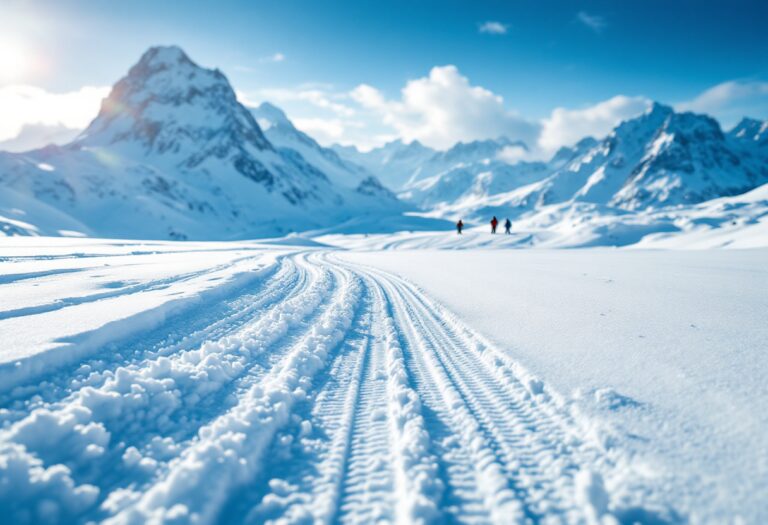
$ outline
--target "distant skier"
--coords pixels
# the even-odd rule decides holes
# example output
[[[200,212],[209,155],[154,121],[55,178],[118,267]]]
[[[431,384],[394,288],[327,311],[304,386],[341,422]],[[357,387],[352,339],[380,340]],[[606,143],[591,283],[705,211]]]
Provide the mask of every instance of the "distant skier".
[[[461,219],[456,223],[457,232],[460,236],[462,234],[463,224],[462,220]]]
[[[512,224],[508,217],[505,221],[504,225],[505,229],[505,234],[511,234],[511,226]]]
[[[494,215],[491,221],[490,220],[491,228],[491,233],[495,235],[496,231],[498,224],[499,221],[498,220]]]

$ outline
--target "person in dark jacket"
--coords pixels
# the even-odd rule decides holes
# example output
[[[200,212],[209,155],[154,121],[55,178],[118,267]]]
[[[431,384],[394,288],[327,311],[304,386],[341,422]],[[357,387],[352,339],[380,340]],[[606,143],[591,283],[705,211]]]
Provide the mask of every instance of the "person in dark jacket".
[[[509,218],[508,217],[505,221],[504,225],[505,229],[505,234],[511,234],[511,226],[512,224]]]
[[[496,231],[498,224],[498,220],[494,215],[491,221],[490,220],[491,228],[491,233],[495,235]]]
[[[457,232],[460,236],[462,234],[463,224],[462,220],[461,219],[456,223]]]

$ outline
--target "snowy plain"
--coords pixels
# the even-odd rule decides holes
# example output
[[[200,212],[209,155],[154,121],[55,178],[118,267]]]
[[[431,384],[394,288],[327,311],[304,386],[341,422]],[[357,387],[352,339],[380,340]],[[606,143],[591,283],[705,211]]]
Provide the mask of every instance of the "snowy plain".
[[[616,445],[642,458],[649,476],[658,477],[668,495],[693,522],[735,522],[740,514],[749,524],[765,522],[768,494],[768,362],[768,250],[669,251],[594,249],[590,250],[381,251],[344,253],[343,259],[380,268],[410,280],[559,391],[577,401],[582,408],[614,428],[606,434]]]
[[[451,233],[318,237],[232,243],[155,242],[33,237],[0,239],[0,466],[0,510],[15,523],[261,523],[265,522],[656,523],[765,523],[768,464],[768,362],[764,359],[768,337],[768,250],[497,250],[513,240],[476,231],[459,240]]]

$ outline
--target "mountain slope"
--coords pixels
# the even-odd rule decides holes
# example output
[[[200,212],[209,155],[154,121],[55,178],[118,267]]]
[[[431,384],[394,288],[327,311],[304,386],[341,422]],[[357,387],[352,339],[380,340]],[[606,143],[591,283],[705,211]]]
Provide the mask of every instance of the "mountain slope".
[[[22,154],[0,153],[0,185],[64,213],[96,235],[118,237],[197,239],[247,238],[324,227],[356,217],[400,213],[406,208],[386,192],[373,193],[368,185],[358,189],[338,186],[329,177],[295,150],[276,147],[265,136],[250,111],[237,101],[233,90],[222,73],[195,65],[178,47],[155,47],[147,51],[104,101],[99,115],[76,141],[62,147],[50,147]],[[12,211],[0,196],[0,210],[10,217]],[[35,217],[26,217],[33,225]]]
[[[441,216],[462,216],[484,221],[489,214],[517,216],[552,205],[587,203],[596,205],[598,210],[643,211],[671,206],[692,205],[720,197],[741,194],[768,181],[768,148],[764,147],[766,125],[757,121],[745,121],[729,133],[723,133],[716,121],[708,116],[675,112],[667,106],[655,104],[644,114],[620,124],[603,140],[585,139],[572,148],[562,148],[547,164],[520,162],[506,168],[499,163],[488,162],[447,171],[420,185],[409,197],[416,196],[414,201]]]
[[[735,140],[741,141],[742,144],[748,147],[752,145],[758,146],[762,148],[768,147],[768,121],[761,121],[749,118],[743,118],[733,129],[728,132],[728,136]]]
[[[360,152],[356,147],[335,145],[332,148],[339,156],[364,168],[378,177],[388,186],[397,191],[404,187],[413,177],[419,175],[424,164],[435,155],[436,151],[423,145],[418,140],[407,144],[398,139],[368,152]]]
[[[460,170],[474,164],[495,161],[509,148],[516,148],[522,151],[527,151],[527,146],[519,141],[512,141],[504,136],[497,139],[476,140],[467,143],[459,142],[446,151],[437,151],[424,146],[418,140],[405,145],[400,139],[365,153],[358,151],[355,147],[333,146],[339,155],[348,160],[364,166],[396,191],[402,191],[416,189],[416,193],[420,193],[418,188],[434,177],[455,170]],[[412,194],[407,191],[403,194],[407,198]]]
[[[281,109],[265,101],[258,107],[251,110],[259,125],[271,143],[278,148],[287,148],[299,152],[302,157],[325,173],[333,183],[350,188],[356,188],[364,181],[373,175],[360,166],[342,159],[334,150],[320,146],[315,140],[305,133],[297,129]]]

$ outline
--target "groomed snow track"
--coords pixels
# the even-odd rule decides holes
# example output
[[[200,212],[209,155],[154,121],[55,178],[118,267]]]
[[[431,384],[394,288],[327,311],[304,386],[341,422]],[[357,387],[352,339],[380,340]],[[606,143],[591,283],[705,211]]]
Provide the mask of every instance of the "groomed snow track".
[[[0,391],[4,425],[0,432],[0,512],[14,523],[83,523],[100,520],[113,524],[166,523],[420,523],[611,523],[616,506],[602,483],[623,460],[618,450],[605,450],[582,418],[551,389],[404,280],[375,269],[347,263],[334,252],[310,251],[282,257],[273,271],[212,304],[173,320],[139,340],[124,342],[69,369],[61,369],[24,387]]]

